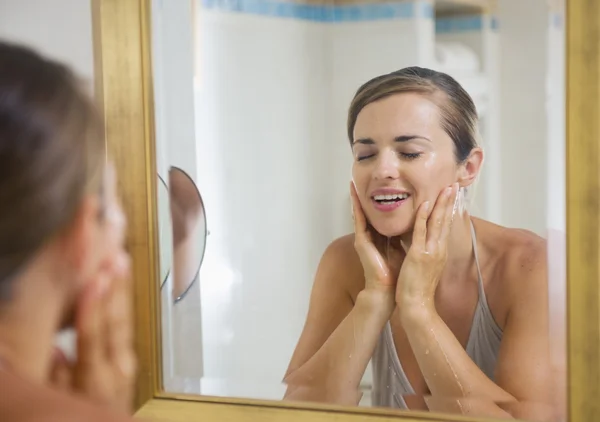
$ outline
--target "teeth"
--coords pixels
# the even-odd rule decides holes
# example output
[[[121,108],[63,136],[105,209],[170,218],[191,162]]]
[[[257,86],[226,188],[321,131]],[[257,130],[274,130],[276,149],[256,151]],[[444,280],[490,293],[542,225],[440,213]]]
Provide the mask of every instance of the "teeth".
[[[402,193],[404,194],[397,194],[379,195],[375,195],[374,198],[377,201],[385,201],[398,200],[402,200],[408,198],[409,195],[406,193]]]

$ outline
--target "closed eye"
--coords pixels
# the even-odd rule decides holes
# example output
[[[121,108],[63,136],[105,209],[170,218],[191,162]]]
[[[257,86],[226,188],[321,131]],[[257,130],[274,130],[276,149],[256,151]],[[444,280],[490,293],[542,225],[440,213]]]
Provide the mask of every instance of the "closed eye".
[[[374,154],[370,154],[370,155],[361,156],[357,157],[357,161],[361,161],[372,157],[374,156]]]
[[[410,160],[418,158],[423,153],[417,152],[419,153],[401,153],[401,155],[405,158],[409,159]]]

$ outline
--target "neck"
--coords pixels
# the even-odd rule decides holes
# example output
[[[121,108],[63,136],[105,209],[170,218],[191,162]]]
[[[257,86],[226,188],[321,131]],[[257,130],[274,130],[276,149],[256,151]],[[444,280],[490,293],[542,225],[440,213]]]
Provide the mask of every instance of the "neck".
[[[14,280],[8,301],[0,305],[0,366],[8,370],[33,381],[42,383],[46,381],[49,373],[55,336],[59,328],[63,312],[63,302],[55,299],[59,296],[54,283],[49,278],[49,269],[35,265],[25,271],[19,278]]]
[[[467,211],[454,217],[448,241],[448,255],[446,268],[456,268],[460,266],[470,265],[473,255],[473,248],[471,236],[471,218]],[[401,242],[405,251],[408,251],[412,243],[413,232],[409,232],[401,236]]]

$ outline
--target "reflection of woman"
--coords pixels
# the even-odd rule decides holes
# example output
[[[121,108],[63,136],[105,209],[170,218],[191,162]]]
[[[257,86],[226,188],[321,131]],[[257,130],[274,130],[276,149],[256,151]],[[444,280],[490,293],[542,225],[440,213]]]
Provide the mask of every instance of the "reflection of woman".
[[[197,253],[197,243],[204,240],[198,236],[199,224],[204,215],[203,205],[197,189],[191,178],[178,168],[172,168],[169,172],[169,185],[170,205],[173,229],[173,297],[178,299],[186,292],[197,275],[202,256]]]
[[[457,82],[445,74],[414,67],[375,78],[359,88],[349,110],[348,132],[354,157],[352,192],[356,233],[336,240],[325,251],[317,272],[305,326],[286,375],[287,399],[314,400],[355,404],[359,398],[358,388],[370,358],[373,363],[374,405],[419,409],[453,410],[480,415],[546,418],[552,381],[549,377],[546,253],[545,241],[530,232],[502,227],[470,216],[463,209],[464,192],[476,179],[483,161],[483,153],[477,144],[477,114],[472,100]]]
[[[135,372],[129,284],[127,280],[128,258],[124,248],[125,221],[116,192],[115,173],[106,166],[102,125],[90,101],[82,92],[79,83],[69,70],[26,49],[0,42],[0,413],[2,420],[13,421],[51,420],[126,421],[131,419],[123,412],[131,410]],[[57,331],[71,326],[77,331],[77,359],[68,363],[60,353],[53,353],[53,342]]]

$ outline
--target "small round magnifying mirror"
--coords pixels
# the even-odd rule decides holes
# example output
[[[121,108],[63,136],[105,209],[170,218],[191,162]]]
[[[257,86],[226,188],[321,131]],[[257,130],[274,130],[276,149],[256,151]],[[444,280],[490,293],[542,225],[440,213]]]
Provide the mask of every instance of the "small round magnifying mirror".
[[[205,251],[207,234],[207,225],[204,204],[201,196],[192,178],[182,169],[172,166],[169,171],[169,191],[171,218],[172,223],[173,263],[171,268],[172,286],[172,293],[175,303],[181,301],[190,290],[198,278]]]

